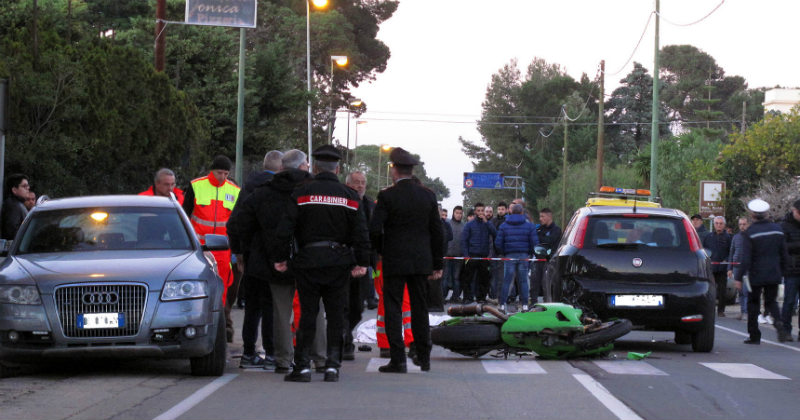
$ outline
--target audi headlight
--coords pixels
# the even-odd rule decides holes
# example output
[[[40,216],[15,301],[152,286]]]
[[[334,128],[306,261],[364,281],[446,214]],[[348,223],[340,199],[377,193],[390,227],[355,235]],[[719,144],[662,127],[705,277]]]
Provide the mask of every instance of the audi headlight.
[[[162,291],[161,299],[166,301],[201,298],[208,297],[208,287],[206,281],[187,280],[182,281],[170,281],[166,282]]]
[[[36,286],[27,286],[10,285],[6,286],[0,286],[0,303],[15,304],[36,305],[41,304],[41,300],[39,292]]]

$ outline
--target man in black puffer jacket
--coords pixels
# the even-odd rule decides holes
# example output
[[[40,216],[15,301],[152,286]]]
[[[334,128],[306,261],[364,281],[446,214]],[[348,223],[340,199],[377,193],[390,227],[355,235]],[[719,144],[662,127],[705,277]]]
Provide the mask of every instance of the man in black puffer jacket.
[[[784,301],[781,314],[781,319],[786,336],[787,341],[791,341],[791,319],[795,304],[800,293],[800,199],[794,202],[790,213],[786,215],[781,227],[784,233],[789,257],[787,270],[784,273]],[[800,318],[798,318],[798,323],[800,328]]]
[[[780,226],[767,220],[766,213],[769,209],[769,204],[762,200],[756,199],[749,202],[747,207],[750,211],[754,222],[744,234],[741,264],[741,270],[735,274],[736,288],[742,288],[743,273],[749,273],[748,318],[748,328],[749,338],[743,342],[747,344],[760,344],[761,334],[758,325],[758,316],[761,296],[763,290],[765,305],[768,313],[778,314],[778,308],[776,300],[779,285],[787,264],[788,256],[784,234]],[[780,319],[776,319],[774,325],[777,331],[779,342],[788,341]]]

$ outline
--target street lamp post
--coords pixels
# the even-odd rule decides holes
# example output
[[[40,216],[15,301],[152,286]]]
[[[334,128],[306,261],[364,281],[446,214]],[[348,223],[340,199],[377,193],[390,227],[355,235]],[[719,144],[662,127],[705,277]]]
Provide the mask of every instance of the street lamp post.
[[[329,107],[328,138],[328,144],[332,144],[333,123],[335,119],[335,111],[333,107],[334,79],[334,63],[341,68],[348,64],[348,57],[343,55],[335,55],[331,56],[330,55],[331,69]]]
[[[346,139],[347,137],[346,144],[346,155],[345,162],[350,169],[349,156],[349,139],[350,119],[351,107],[359,107],[363,102],[359,99],[353,99],[348,103],[347,112],[347,130]]]
[[[311,159],[312,151],[312,117],[311,88],[311,63],[310,40],[310,5],[309,1],[313,1],[315,7],[322,8],[328,4],[328,0],[306,0],[307,16],[307,32],[306,30],[307,40],[307,90],[309,95],[307,111],[308,148],[309,166],[309,171],[311,171],[313,163]]]
[[[379,147],[378,152],[378,164],[376,168],[377,178],[377,184],[379,189],[380,189],[382,184],[381,181],[381,156],[382,152],[387,152],[391,150],[391,146],[390,146],[386,144],[383,144]],[[387,169],[387,173],[388,175],[388,171]]]
[[[354,153],[354,162],[358,163],[357,155],[358,139],[358,127],[359,125],[367,123],[367,121],[362,121],[356,120],[355,138]]]

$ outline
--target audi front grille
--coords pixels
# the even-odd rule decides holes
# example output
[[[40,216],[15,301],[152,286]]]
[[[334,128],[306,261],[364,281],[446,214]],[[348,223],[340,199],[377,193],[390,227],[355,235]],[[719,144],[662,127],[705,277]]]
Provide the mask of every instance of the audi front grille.
[[[92,284],[90,285],[62,286],[55,290],[55,299],[60,323],[65,336],[75,338],[116,337],[130,337],[138,334],[146,303],[147,289],[143,284]],[[103,313],[122,314],[123,326],[116,328],[82,328],[79,316],[86,314],[101,314]]]

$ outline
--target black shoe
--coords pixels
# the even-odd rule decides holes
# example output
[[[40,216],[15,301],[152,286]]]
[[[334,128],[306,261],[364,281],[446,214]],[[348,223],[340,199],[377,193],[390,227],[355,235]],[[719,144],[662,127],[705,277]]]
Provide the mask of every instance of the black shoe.
[[[407,373],[407,364],[395,364],[391,362],[378,368],[379,372],[384,373]]]
[[[311,373],[310,369],[306,368],[301,370],[294,370],[290,373],[284,376],[284,381],[293,382],[311,382]]]
[[[371,310],[376,309],[378,306],[378,300],[373,298],[371,299],[367,299],[367,308]]]
[[[275,373],[284,374],[291,372],[293,369],[293,367],[291,366],[287,367],[281,366],[277,366],[273,369]]]
[[[780,331],[778,333],[778,341],[781,342],[791,342],[793,341],[792,336],[788,333]]]
[[[748,338],[748,339],[743,341],[744,344],[760,345],[760,339],[756,339]]]
[[[324,377],[324,381],[327,382],[338,382],[339,378],[339,373],[338,369],[330,367],[326,369]]]
[[[380,358],[390,358],[391,356],[390,349],[388,349],[380,348]]]
[[[429,361],[427,362],[421,362],[421,364],[419,366],[422,371],[426,371],[424,372],[430,371],[430,363]]]
[[[723,312],[718,312],[717,315],[718,318],[725,317],[725,313]]]
[[[234,337],[234,329],[230,327],[226,327],[226,338],[228,343],[233,343]]]
[[[265,365],[265,359],[260,356],[261,355],[256,354],[250,355],[244,354],[241,356],[239,368],[247,369],[248,368],[263,368]]]

